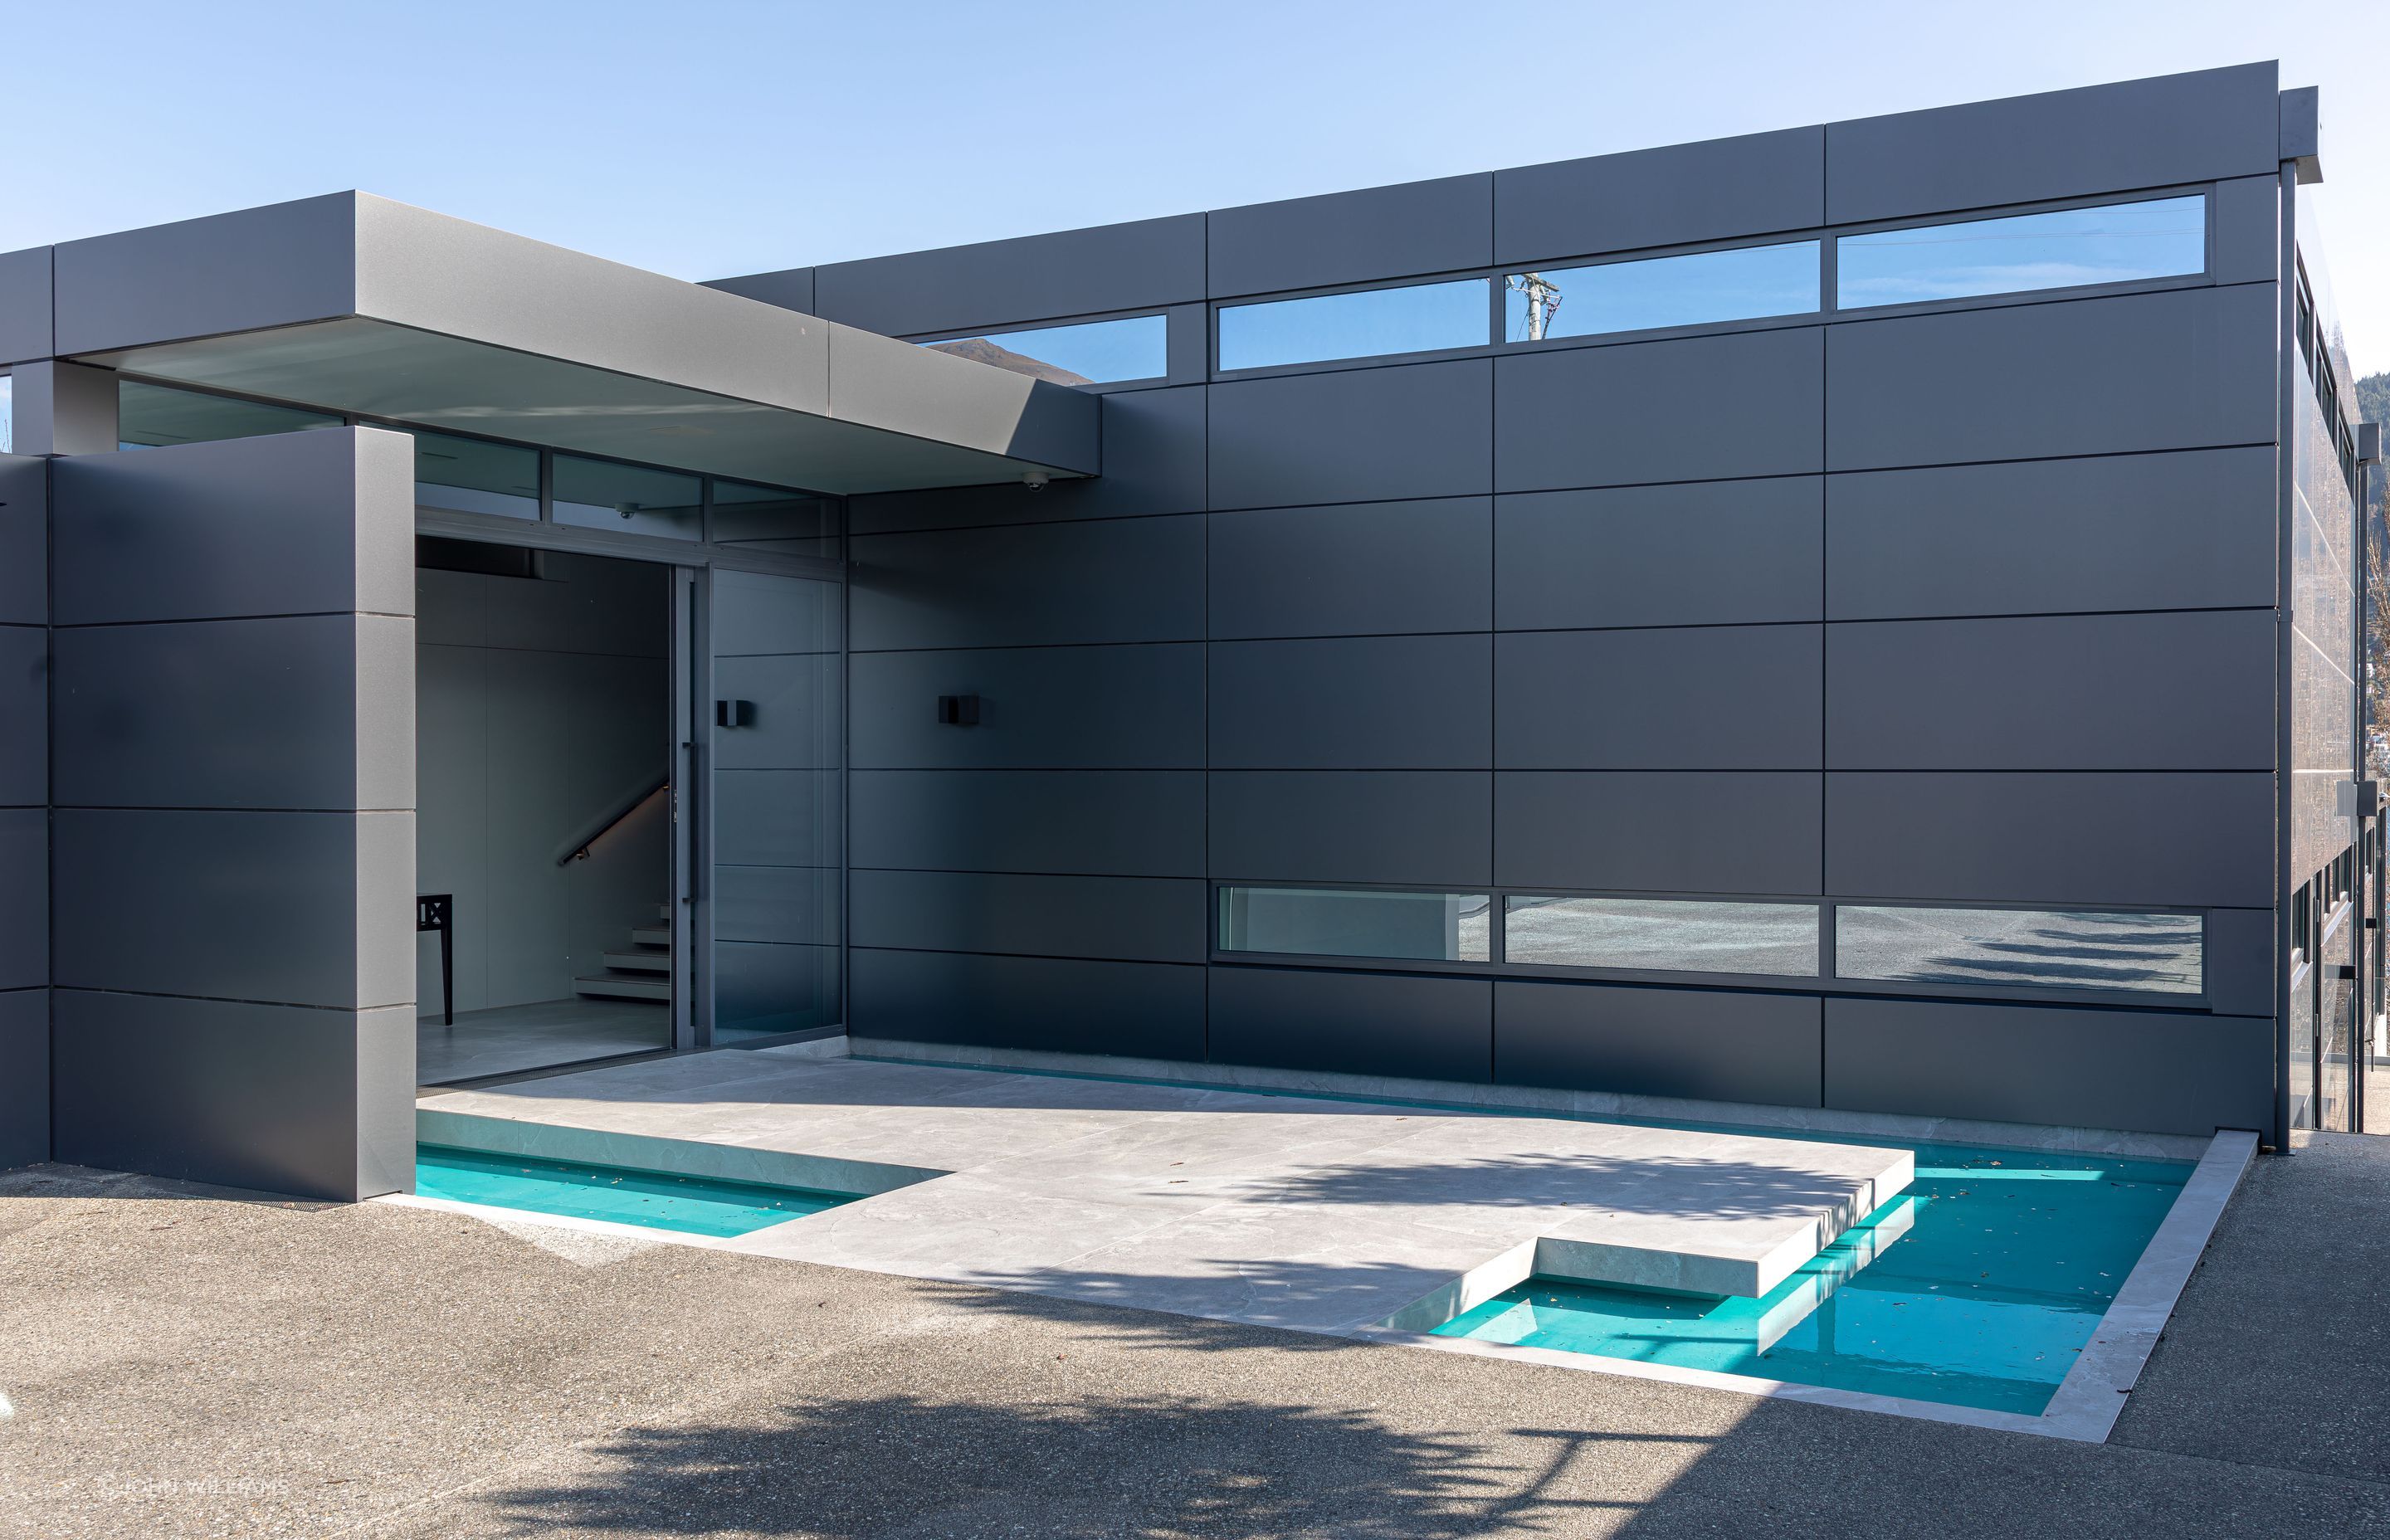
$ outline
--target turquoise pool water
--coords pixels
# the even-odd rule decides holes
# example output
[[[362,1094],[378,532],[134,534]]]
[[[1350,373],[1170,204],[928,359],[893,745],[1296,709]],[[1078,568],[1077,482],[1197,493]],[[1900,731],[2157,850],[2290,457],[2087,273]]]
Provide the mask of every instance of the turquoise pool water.
[[[722,1238],[738,1236],[851,1201],[847,1197],[799,1189],[422,1145],[418,1146],[416,1191],[421,1196]]]
[[[1533,1278],[1437,1328],[1435,1333],[2032,1415],[2042,1413],[2191,1172],[2190,1165],[1967,1147],[1917,1147],[1917,1180],[1765,1298],[1727,1300]]]

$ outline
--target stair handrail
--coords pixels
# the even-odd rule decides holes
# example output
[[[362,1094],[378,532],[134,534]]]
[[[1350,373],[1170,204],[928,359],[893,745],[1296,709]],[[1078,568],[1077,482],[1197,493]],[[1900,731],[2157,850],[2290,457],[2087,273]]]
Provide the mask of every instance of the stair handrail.
[[[575,835],[559,847],[554,865],[559,867],[586,857],[595,844],[659,791],[669,789],[669,775],[656,774],[642,778],[637,787],[606,804],[606,811],[585,822]]]

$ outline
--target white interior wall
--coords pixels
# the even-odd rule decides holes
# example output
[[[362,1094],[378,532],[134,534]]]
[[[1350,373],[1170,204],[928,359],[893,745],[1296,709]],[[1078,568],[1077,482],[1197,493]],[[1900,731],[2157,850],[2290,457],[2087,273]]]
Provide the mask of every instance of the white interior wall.
[[[458,1011],[571,997],[573,977],[603,970],[602,952],[627,946],[632,927],[650,924],[669,895],[669,820],[662,798],[651,800],[582,860],[559,868],[557,848],[612,802],[669,765],[669,593],[666,569],[649,564],[548,554],[542,580],[418,570],[418,891],[455,894],[456,1002]],[[425,1018],[440,1012],[438,938],[418,937],[418,1000]]]

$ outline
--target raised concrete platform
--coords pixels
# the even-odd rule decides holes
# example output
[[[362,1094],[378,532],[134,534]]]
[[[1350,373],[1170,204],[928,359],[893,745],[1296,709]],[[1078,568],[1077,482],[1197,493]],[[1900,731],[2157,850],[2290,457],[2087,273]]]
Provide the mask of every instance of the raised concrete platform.
[[[445,1143],[875,1193],[864,1200],[720,1245],[833,1265],[1017,1290],[1216,1318],[1334,1332],[1365,1327],[1525,1244],[1543,1268],[1593,1280],[1744,1296],[1765,1293],[1853,1222],[1909,1185],[1913,1165],[1908,1150],[1490,1112],[822,1057],[803,1046],[712,1053],[438,1096],[418,1103],[422,1136]]]

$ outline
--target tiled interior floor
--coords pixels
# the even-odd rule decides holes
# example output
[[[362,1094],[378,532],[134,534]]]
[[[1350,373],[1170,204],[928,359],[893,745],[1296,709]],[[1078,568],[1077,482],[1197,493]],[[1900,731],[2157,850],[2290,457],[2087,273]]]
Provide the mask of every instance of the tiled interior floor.
[[[451,1028],[435,1013],[418,1020],[417,1081],[430,1085],[669,1046],[669,1007],[662,1003],[575,998],[458,1013]]]
[[[1451,1109],[836,1058],[767,1048],[683,1056],[425,1098],[418,1109],[599,1131],[578,1158],[606,1161],[603,1136],[692,1140],[749,1153],[760,1174],[766,1151],[948,1173],[730,1242],[731,1248],[838,1265],[1227,1319],[1337,1332],[1377,1321],[1514,1248],[1549,1235],[1586,1241],[1652,1271],[1635,1279],[1666,1286],[1668,1266],[1730,1265],[1805,1242],[1807,1254],[1910,1179],[1908,1150]],[[519,1147],[537,1153],[536,1134],[515,1133]],[[716,1175],[745,1174],[726,1154]]]

